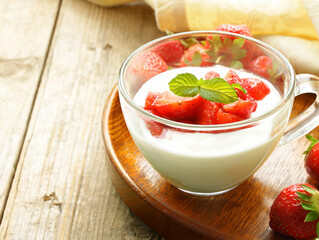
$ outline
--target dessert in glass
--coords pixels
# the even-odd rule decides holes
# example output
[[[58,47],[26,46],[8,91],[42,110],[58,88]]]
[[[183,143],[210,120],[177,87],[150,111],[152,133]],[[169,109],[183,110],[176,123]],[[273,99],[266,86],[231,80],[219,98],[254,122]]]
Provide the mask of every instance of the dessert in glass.
[[[121,105],[126,124],[134,141],[145,158],[162,177],[182,191],[192,194],[206,196],[220,194],[234,188],[254,174],[263,164],[279,143],[284,144],[303,135],[317,126],[317,101],[305,112],[288,122],[295,96],[307,92],[316,93],[317,77],[310,75],[295,75],[293,68],[286,58],[273,48],[253,38],[233,33],[217,31],[197,31],[170,35],[150,42],[139,48],[129,56],[121,67],[118,85]],[[286,129],[289,122],[289,131]]]

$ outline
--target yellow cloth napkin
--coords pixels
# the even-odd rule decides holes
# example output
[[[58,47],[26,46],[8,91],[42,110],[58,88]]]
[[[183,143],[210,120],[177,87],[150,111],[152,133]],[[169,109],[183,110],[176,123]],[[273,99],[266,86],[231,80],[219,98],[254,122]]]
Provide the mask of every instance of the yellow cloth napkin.
[[[170,30],[168,31],[177,32],[193,30],[212,30],[223,23],[236,24],[246,24],[251,30],[254,36],[272,46],[284,54],[293,65],[297,73],[310,73],[319,75],[319,0],[256,0],[252,1],[236,0],[145,0],[154,10],[158,28],[163,31]],[[106,6],[125,3],[134,0],[88,0]]]

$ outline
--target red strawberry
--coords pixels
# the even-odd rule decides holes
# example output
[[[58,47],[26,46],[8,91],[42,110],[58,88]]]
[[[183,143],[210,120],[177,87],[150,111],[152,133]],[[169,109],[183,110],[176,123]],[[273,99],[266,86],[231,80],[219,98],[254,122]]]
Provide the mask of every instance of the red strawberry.
[[[280,233],[285,235],[290,236],[296,239],[311,239],[316,237],[316,227],[319,227],[318,221],[319,211],[318,207],[319,199],[319,192],[312,186],[308,184],[295,184],[284,189],[278,196],[272,204],[269,216],[270,220],[269,224],[272,229]]]
[[[186,122],[190,123],[196,118],[198,111],[203,100],[200,96],[192,97],[180,97],[175,95],[170,92],[162,92],[164,93],[149,93],[145,101],[148,109],[153,111],[153,113],[161,117],[175,121]],[[156,97],[154,96],[157,94],[159,95]]]
[[[146,52],[137,58],[135,62],[133,63],[133,67],[134,71],[138,74],[142,81],[146,81],[151,78],[158,74],[167,70],[167,65],[165,61],[157,54],[153,52]]]
[[[149,129],[151,134],[156,137],[158,137],[162,134],[164,129],[163,125],[152,120],[145,120],[146,125],[148,129]],[[156,114],[151,110],[146,110],[149,112],[153,114]]]
[[[306,135],[307,139],[312,142],[311,143],[307,150],[304,153],[306,154],[305,161],[305,166],[306,170],[310,176],[318,181],[319,181],[319,144],[317,140],[311,136],[310,135]]]
[[[254,53],[255,49],[254,45],[249,41],[245,40],[243,46],[239,49],[235,47],[231,46],[234,42],[232,41],[238,37],[236,37],[221,35],[222,46],[220,46],[218,51],[218,55],[223,57],[222,63],[228,65],[234,60],[239,60],[244,66],[248,65],[253,58]],[[249,29],[246,25],[241,25],[223,24],[216,28],[217,31],[224,31],[232,33],[240,34],[246,36],[253,37]],[[205,46],[208,50],[212,47],[211,44],[213,40],[212,36],[208,36],[206,39]],[[230,43],[226,44],[225,39],[231,39]],[[245,49],[245,52],[239,52]]]
[[[214,71],[210,71],[206,73],[204,77],[205,80],[210,79],[212,79],[218,77],[219,79],[220,75],[216,72]]]
[[[203,125],[212,125],[217,123],[217,112],[218,112],[220,108],[220,104],[219,103],[211,102],[207,100],[203,100],[203,104],[201,106],[199,110],[198,117],[198,121],[197,119],[198,124]]]
[[[207,60],[211,59],[210,58],[210,57],[207,53],[207,49],[201,44],[195,44],[193,45],[187,49],[181,59],[180,64],[181,67],[190,66],[210,66],[213,64]],[[199,53],[199,55],[198,55],[194,53]]]
[[[230,83],[240,83],[241,81],[240,77],[238,75],[235,71],[230,69],[225,76],[225,78],[224,79]]]
[[[272,69],[273,65],[271,59],[268,57],[264,55],[263,55],[261,56],[260,56],[251,62],[247,67],[247,69],[254,73],[263,77],[267,79],[269,78],[269,74],[267,70]]]
[[[174,66],[175,63],[179,63],[184,53],[185,48],[179,40],[172,40],[170,41],[164,42],[152,48],[151,51],[156,53],[170,66]]]
[[[222,105],[222,110],[223,108],[224,112],[230,113],[241,117],[245,119],[247,119],[250,117],[251,113],[255,111],[257,107],[257,103],[254,101],[238,99],[237,101],[233,103],[227,104]]]
[[[241,81],[241,80],[235,71],[231,70],[229,70],[225,77],[225,80],[229,82],[230,84],[235,83],[240,83]],[[244,92],[239,89],[235,88],[237,94],[240,99],[246,100],[247,98],[246,94]]]
[[[270,90],[268,86],[263,82],[259,79],[255,78],[243,78],[240,84],[243,88],[247,90],[247,97],[249,97],[255,100],[261,100],[270,93]]]
[[[223,31],[233,33],[240,34],[245,36],[252,37],[252,34],[249,28],[245,25],[238,25],[226,24],[222,24],[215,29],[218,31]]]
[[[225,80],[229,82],[230,84],[235,83],[236,83],[240,84],[243,88],[247,90],[247,94],[246,98],[251,98],[255,100],[261,100],[270,93],[270,89],[269,88],[266,84],[259,79],[253,78],[245,78],[241,79],[236,73],[235,71],[231,70],[225,75]]]
[[[216,115],[217,119],[216,117],[216,123],[219,124],[223,124],[236,122],[244,120],[245,119],[241,117],[230,113],[228,113],[224,111],[222,110],[224,109],[219,109],[219,110]]]

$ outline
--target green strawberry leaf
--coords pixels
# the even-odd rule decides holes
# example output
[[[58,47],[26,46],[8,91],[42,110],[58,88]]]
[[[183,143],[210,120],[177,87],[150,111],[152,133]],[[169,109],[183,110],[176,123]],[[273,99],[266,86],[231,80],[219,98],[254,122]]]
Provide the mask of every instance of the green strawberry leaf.
[[[201,81],[201,83],[199,91],[200,96],[207,100],[214,102],[225,103],[230,103],[234,102],[238,100],[238,98],[237,94],[235,90],[228,82],[221,78],[215,78],[204,81]]]
[[[193,66],[200,66],[202,63],[202,58],[201,54],[197,51],[193,54],[191,64]]]
[[[307,214],[305,219],[304,222],[309,222],[317,220],[319,216],[319,213],[315,211],[312,211]]]
[[[301,202],[301,205],[304,210],[311,211],[315,211],[316,209],[317,208],[313,205],[309,203]]]
[[[306,137],[310,142],[311,140],[311,143],[308,148],[304,153],[304,154],[308,154],[314,146],[317,142],[318,144],[318,142],[315,138],[308,134],[307,133]]]
[[[319,221],[316,225],[316,234],[319,239]]]
[[[174,32],[167,30],[165,30],[165,34],[167,35],[171,35],[175,33]]]
[[[211,41],[209,38],[208,40],[211,46],[213,46],[215,52],[217,53],[218,51],[223,45],[222,41],[220,36],[213,36]]]
[[[311,196],[308,195],[300,192],[296,192],[299,198],[304,201],[308,202],[310,200]]]
[[[232,83],[231,86],[234,88],[238,89],[244,93],[245,94],[247,94],[247,90],[243,88],[240,84],[236,83]]]
[[[232,60],[230,64],[230,67],[237,69],[243,69],[243,65],[240,61],[236,60]]]
[[[195,75],[194,75],[190,73],[182,73],[184,74],[179,74],[169,82],[169,89],[176,95],[186,97],[192,97],[196,96],[199,92],[198,84],[198,80]]]
[[[237,38],[239,39],[235,39],[232,44],[231,46],[231,50],[234,51],[236,51],[243,47],[245,40],[242,38]]]
[[[188,48],[195,44],[199,43],[199,42],[196,38],[192,37],[184,39],[182,39],[180,41],[185,48]]]
[[[226,37],[226,39],[225,37],[223,41],[223,45],[226,49],[230,49],[232,45],[232,40],[230,38]]]
[[[301,185],[305,191],[312,195],[316,193],[316,190],[306,185],[302,184]]]

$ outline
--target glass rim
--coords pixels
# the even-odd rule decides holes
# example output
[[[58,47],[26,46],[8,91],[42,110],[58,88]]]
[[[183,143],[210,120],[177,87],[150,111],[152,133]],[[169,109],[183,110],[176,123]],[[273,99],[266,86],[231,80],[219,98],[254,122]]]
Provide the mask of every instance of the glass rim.
[[[119,93],[131,107],[137,111],[143,116],[148,119],[173,127],[198,131],[223,130],[231,129],[235,128],[239,128],[259,122],[264,119],[274,114],[284,107],[294,92],[296,79],[295,75],[295,71],[290,63],[279,51],[265,43],[257,39],[250,37],[233,33],[226,32],[222,31],[188,31],[186,32],[176,33],[158,38],[151,41],[141,46],[131,53],[126,59],[123,63],[119,71],[118,84]],[[215,34],[232,36],[249,40],[250,41],[255,44],[260,45],[278,57],[282,61],[289,71],[290,77],[292,80],[287,92],[284,96],[279,103],[278,103],[272,108],[267,111],[263,114],[255,117],[236,122],[224,124],[209,125],[205,125],[191,124],[178,122],[160,117],[152,114],[145,110],[139,106],[133,101],[125,90],[123,84],[124,78],[124,74],[130,60],[136,55],[156,43],[166,40],[172,39],[189,37],[192,35],[207,35],[210,34]]]

